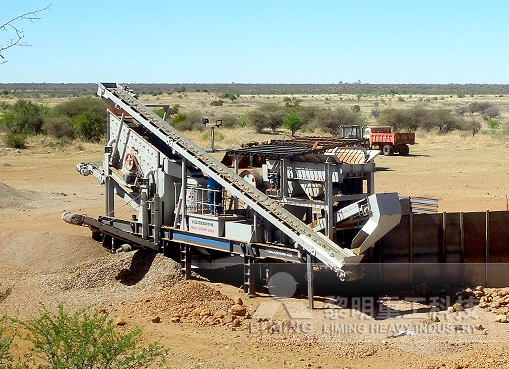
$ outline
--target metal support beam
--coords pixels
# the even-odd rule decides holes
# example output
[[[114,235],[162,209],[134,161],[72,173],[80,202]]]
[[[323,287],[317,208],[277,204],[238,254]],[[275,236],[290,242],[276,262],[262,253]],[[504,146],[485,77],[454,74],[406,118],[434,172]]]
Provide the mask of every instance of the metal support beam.
[[[114,182],[111,176],[111,171],[109,167],[109,163],[111,154],[111,147],[105,147],[104,166],[105,188],[105,208],[107,216],[114,216]]]
[[[190,251],[191,247],[187,245],[181,244],[180,247],[180,256],[181,270],[186,280],[191,279],[191,258]]]
[[[490,213],[487,209],[486,213],[485,224],[486,224],[485,233],[485,286],[488,286],[488,275],[489,255],[489,241],[490,243],[489,235],[490,237],[489,230],[489,225]]]
[[[235,154],[233,155],[234,159],[234,168],[235,174],[238,174],[239,172],[239,161],[238,154]],[[234,210],[238,210],[238,198],[236,197],[234,197]]]
[[[254,258],[250,256],[244,255],[244,283],[243,288],[244,292],[248,294],[249,297],[253,297],[256,296],[256,284],[254,270]]]
[[[184,158],[182,158],[181,167],[182,165],[181,182],[181,192],[180,196],[181,212],[181,224],[180,228],[183,230],[187,230],[186,209],[186,198],[187,176],[187,160]]]
[[[311,254],[307,254],[306,259],[306,275],[307,285],[308,303],[309,309],[313,309],[314,308],[313,289],[313,271],[312,260],[312,256]]]
[[[326,231],[326,235],[329,239],[333,240],[334,236],[334,216],[333,201],[332,180],[332,176],[331,163],[326,161],[325,166],[325,172],[326,176],[325,185],[325,191],[326,213],[326,222],[327,220],[325,231]]]

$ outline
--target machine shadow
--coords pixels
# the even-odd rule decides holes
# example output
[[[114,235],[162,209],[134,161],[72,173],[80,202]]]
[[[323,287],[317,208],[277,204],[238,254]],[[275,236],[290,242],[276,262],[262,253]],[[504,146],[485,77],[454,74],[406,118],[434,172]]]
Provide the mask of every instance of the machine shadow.
[[[130,286],[134,285],[141,281],[145,276],[150,268],[157,254],[156,252],[149,250],[140,249],[136,251],[135,250],[129,269],[123,269],[117,274],[116,278],[119,282],[125,285]]]

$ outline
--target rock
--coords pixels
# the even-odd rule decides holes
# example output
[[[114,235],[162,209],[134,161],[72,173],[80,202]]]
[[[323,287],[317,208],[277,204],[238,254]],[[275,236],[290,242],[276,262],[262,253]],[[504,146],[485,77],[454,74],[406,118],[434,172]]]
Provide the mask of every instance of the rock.
[[[478,324],[474,325],[474,328],[477,330],[482,330],[486,329],[481,325],[483,324]]]
[[[193,311],[193,315],[196,316],[200,316],[201,312],[202,309],[200,308],[195,308]]]
[[[448,312],[451,313],[455,312],[456,310],[455,311],[454,306],[449,306],[447,309]]]
[[[440,318],[438,316],[434,316],[432,319],[433,322],[440,322]]]
[[[237,298],[233,298],[235,299],[233,300],[235,304],[239,305],[243,305],[243,302],[241,298],[239,297],[235,297]]]
[[[463,306],[459,303],[454,303],[456,304],[453,304],[454,311],[462,311],[464,310]]]
[[[477,298],[482,298],[480,297],[484,296],[484,292],[482,291],[477,290],[473,292],[473,295]]]
[[[202,317],[209,316],[213,315],[212,314],[211,311],[207,308],[203,308],[203,310],[202,308],[199,315]]]
[[[121,317],[117,317],[115,321],[115,324],[118,326],[122,326],[126,325],[126,321]]]
[[[181,318],[177,316],[175,316],[171,318],[171,322],[174,323],[179,323],[181,320]]]
[[[241,323],[242,322],[238,319],[236,319],[232,321],[232,327],[240,327]]]
[[[161,322],[161,318],[158,316],[152,316],[151,319],[150,319],[152,323],[159,323]]]
[[[246,309],[245,307],[241,305],[236,304],[231,307],[231,313],[236,316],[244,316],[246,313]]]
[[[106,309],[103,308],[99,310],[99,313],[102,314],[106,314]]]
[[[227,314],[226,316],[225,314],[224,320],[226,323],[230,323],[237,318],[234,317],[236,316],[230,315],[232,314]]]
[[[484,287],[482,286],[477,286],[475,289],[475,290],[480,291],[484,291]]]
[[[292,322],[291,324],[291,320],[287,319],[286,319],[282,321],[282,327],[283,329],[287,329],[287,330],[291,328]]]
[[[214,315],[215,318],[222,319],[225,317],[226,313],[226,312],[222,310],[219,310],[215,312]]]
[[[507,323],[508,321],[507,316],[502,314],[500,314],[496,316],[496,318],[495,322],[500,323]]]

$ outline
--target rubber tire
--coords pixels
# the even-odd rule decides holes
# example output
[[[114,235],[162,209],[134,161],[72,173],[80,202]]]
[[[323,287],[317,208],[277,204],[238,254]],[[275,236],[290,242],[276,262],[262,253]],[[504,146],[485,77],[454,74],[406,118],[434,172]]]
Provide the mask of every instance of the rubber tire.
[[[394,149],[392,145],[385,145],[382,150],[383,154],[387,156],[390,156],[394,154]]]
[[[404,145],[400,148],[399,153],[399,154],[405,156],[409,155],[409,147],[408,145]]]

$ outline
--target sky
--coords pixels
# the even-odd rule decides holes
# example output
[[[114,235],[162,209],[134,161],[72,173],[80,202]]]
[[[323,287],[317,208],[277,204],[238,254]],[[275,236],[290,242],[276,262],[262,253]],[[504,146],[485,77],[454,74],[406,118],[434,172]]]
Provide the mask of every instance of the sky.
[[[0,65],[0,83],[81,83],[109,82],[136,83],[294,83],[353,83],[359,80],[363,83],[476,83],[509,84],[509,0],[472,1],[468,0],[307,0],[250,0],[200,0],[137,0],[0,0],[0,24],[20,14],[50,5],[50,9],[42,12],[40,21],[16,23],[25,35],[24,41],[33,46],[12,48],[2,52],[8,62]],[[0,45],[4,46],[12,35],[0,30]]]

